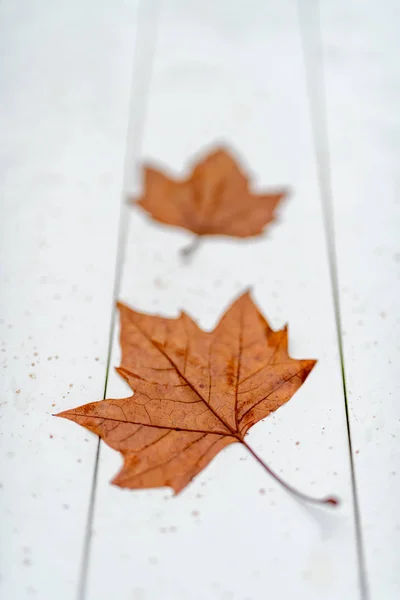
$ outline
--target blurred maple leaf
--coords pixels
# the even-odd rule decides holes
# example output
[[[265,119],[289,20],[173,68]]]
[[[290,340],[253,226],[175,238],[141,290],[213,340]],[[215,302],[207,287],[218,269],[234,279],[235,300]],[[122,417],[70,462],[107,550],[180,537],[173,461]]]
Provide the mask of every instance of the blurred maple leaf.
[[[187,229],[199,236],[210,235],[224,235],[243,238],[261,234],[266,224],[274,220],[274,212],[278,204],[287,193],[287,190],[279,190],[269,193],[257,195],[250,192],[247,178],[232,156],[225,149],[217,149],[196,165],[188,178],[181,181],[174,180],[160,171],[149,166],[144,167],[144,193],[137,203],[157,221]]]

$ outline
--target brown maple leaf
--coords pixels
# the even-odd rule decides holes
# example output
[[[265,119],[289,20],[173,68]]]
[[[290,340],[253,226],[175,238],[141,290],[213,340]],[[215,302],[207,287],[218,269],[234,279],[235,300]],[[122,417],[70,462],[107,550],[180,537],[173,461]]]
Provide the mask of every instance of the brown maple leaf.
[[[163,223],[188,229],[199,236],[208,235],[225,235],[237,237],[246,237],[259,235],[267,223],[273,220],[275,207],[286,194],[286,190],[278,190],[273,193],[258,195],[254,194],[249,190],[247,178],[232,156],[225,149],[217,149],[197,164],[188,178],[178,182],[152,167],[145,167],[144,172],[145,191],[142,197],[137,203],[155,219]]]
[[[185,312],[175,319],[145,315],[119,303],[121,323],[120,341],[122,352],[121,366],[117,370],[135,392],[131,397],[120,399],[108,399],[87,404],[56,415],[76,422],[100,436],[107,444],[122,453],[124,460],[123,468],[112,482],[118,486],[132,488],[148,488],[168,486],[179,492],[225,447],[233,443],[240,443],[290,492],[311,501],[336,503],[335,499],[316,500],[303,495],[284,482],[258,457],[245,440],[246,431],[288,401],[302,384],[314,366],[315,360],[293,360],[288,354],[288,337],[287,328],[277,331],[272,330],[253,302],[249,293],[245,293],[230,307],[212,332],[203,332]]]

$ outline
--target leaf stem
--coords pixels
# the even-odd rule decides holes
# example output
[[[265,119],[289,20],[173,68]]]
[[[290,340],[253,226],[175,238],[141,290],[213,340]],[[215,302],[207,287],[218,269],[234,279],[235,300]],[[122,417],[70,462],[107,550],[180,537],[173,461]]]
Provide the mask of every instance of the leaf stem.
[[[331,496],[324,498],[316,498],[302,493],[291,486],[283,480],[264,462],[244,440],[241,440],[243,444],[252,455],[267,472],[286,490],[291,494],[296,497],[304,501],[315,504],[327,504],[333,506],[338,506],[340,503],[339,499]]]
[[[200,244],[201,238],[201,236],[197,235],[196,235],[194,239],[191,242],[191,243],[180,250],[181,255],[186,259],[187,259],[196,251]]]

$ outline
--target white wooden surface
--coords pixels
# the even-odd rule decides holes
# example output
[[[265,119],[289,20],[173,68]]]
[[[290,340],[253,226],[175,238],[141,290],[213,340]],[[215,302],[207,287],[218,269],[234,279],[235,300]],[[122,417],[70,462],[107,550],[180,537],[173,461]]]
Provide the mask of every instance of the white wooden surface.
[[[0,5],[1,90],[0,95],[1,338],[0,595],[5,598],[161,600],[206,599],[366,599],[360,587],[346,423],[323,212],[331,182],[344,355],[362,539],[371,600],[391,600],[399,596],[397,446],[399,414],[396,403],[399,324],[395,311],[399,295],[398,263],[399,120],[398,5],[392,0],[386,8],[357,0],[321,3],[320,31],[315,1],[298,6],[294,0],[253,0],[249,2],[174,0],[159,2],[142,2],[136,55],[137,2],[6,2]],[[211,328],[235,295],[251,283],[256,300],[275,328],[288,321],[292,356],[319,358],[319,364],[293,400],[251,431],[248,442],[289,482],[314,495],[338,494],[344,502],[338,511],[311,509],[293,501],[238,447],[227,448],[181,495],[173,498],[169,490],[123,491],[108,484],[122,462],[117,454],[102,444],[97,471],[95,438],[73,424],[51,418],[50,413],[103,397],[115,280],[119,298],[142,310],[173,316],[183,306],[203,327]],[[189,233],[157,225],[138,211],[125,210],[119,226],[121,191],[138,191],[138,159],[160,162],[175,173],[185,173],[195,152],[217,142],[231,144],[247,167],[257,188],[289,184],[294,191],[264,238],[250,241],[205,239],[189,265],[182,264],[178,250],[191,240]],[[111,371],[106,395],[119,397],[127,388]],[[111,366],[119,364],[117,330],[112,345]],[[326,106],[318,89],[323,58]],[[154,27],[158,19],[158,39],[153,58]],[[305,64],[316,82],[306,81]],[[315,148],[311,119],[320,145]],[[132,106],[128,109],[133,68]],[[304,57],[302,41],[312,51]],[[116,267],[118,238],[121,250]]]
[[[120,298],[141,310],[174,315],[182,306],[205,327],[211,328],[235,295],[251,284],[257,301],[276,327],[289,322],[291,352],[295,356],[318,357],[320,364],[291,402],[249,433],[249,442],[283,477],[303,490],[320,496],[335,491],[344,501],[338,512],[306,508],[286,495],[240,447],[232,447],[220,454],[189,488],[175,498],[165,489],[129,493],[107,484],[122,464],[118,455],[102,444],[93,527],[94,533],[88,576],[87,599],[106,599],[115,594],[122,599],[153,598],[162,600],[240,598],[307,599],[357,597],[358,582],[345,418],[330,285],[305,84],[296,2],[250,2],[244,11],[242,4],[175,1],[164,3],[159,19],[158,36],[141,157],[162,163],[171,170],[183,173],[193,153],[216,141],[233,144],[249,168],[257,187],[289,184],[295,192],[281,211],[280,219],[265,238],[251,242],[226,239],[205,240],[189,265],[183,265],[178,250],[190,241],[190,234],[158,225],[136,210],[129,212],[129,224]],[[113,372],[107,390],[108,397],[127,395],[124,383]],[[119,351],[116,335],[111,362],[118,365]]]
[[[321,22],[325,73],[327,118],[333,203],[346,378],[349,403],[351,428],[366,566],[367,579],[372,599],[397,600],[400,596],[400,461],[399,457],[400,415],[399,395],[400,391],[399,357],[400,345],[400,200],[400,42],[398,32],[400,20],[400,4],[395,1],[383,2],[333,1],[321,3]]]
[[[0,181],[1,223],[1,383],[0,596],[5,599],[31,598],[66,600],[76,597],[97,440],[50,416],[67,405],[103,396],[113,293],[119,215],[136,17],[136,4],[116,1],[99,7],[98,2],[59,2],[41,0],[33,3],[9,0],[0,3],[1,107]]]

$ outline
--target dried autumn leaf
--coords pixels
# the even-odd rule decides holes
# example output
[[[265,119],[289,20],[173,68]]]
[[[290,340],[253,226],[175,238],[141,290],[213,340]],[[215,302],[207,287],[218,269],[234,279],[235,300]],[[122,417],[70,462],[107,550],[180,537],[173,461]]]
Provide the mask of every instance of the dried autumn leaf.
[[[273,220],[275,207],[286,194],[286,190],[278,190],[273,193],[258,195],[249,190],[247,178],[232,156],[225,149],[218,149],[206,157],[196,165],[191,174],[186,180],[177,181],[150,167],[144,167],[144,193],[138,204],[160,222],[188,229],[199,236],[208,235],[225,235],[237,237],[246,237],[259,235],[267,223]]]
[[[131,397],[120,399],[109,399],[91,403],[60,413],[56,415],[76,422],[100,436],[107,444],[122,453],[124,460],[123,468],[112,482],[118,486],[132,488],[148,488],[168,486],[179,492],[225,447],[233,443],[242,443],[262,465],[289,491],[309,500],[314,501],[282,482],[254,452],[245,440],[246,431],[288,401],[305,380],[315,364],[315,360],[297,360],[289,357],[287,327],[277,332],[272,330],[253,302],[249,293],[245,293],[230,307],[212,332],[203,332],[189,316],[182,312],[176,320],[139,313],[120,303],[122,362],[117,370],[135,392]],[[322,502],[337,503],[330,498]]]

